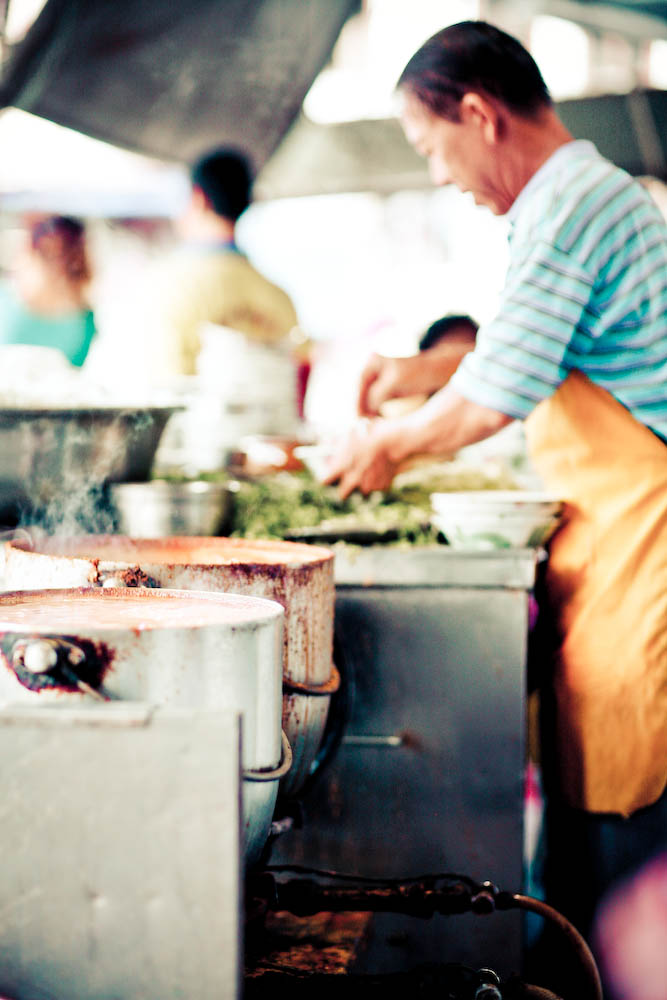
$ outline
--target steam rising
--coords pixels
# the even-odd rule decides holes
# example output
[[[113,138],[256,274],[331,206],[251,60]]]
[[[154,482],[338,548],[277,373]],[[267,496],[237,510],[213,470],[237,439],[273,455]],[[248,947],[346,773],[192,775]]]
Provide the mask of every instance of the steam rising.
[[[166,400],[141,403],[119,398],[119,393],[89,380],[82,371],[71,366],[58,350],[12,345],[1,349],[0,382],[0,523],[39,528],[52,535],[114,532],[115,518],[108,496],[108,482],[143,481],[149,478],[157,446],[164,427],[175,408]]]
[[[16,411],[0,410],[0,437],[3,441],[0,462],[8,464],[0,473],[5,492],[0,501],[10,500],[19,526],[40,528],[49,534],[112,533],[115,529],[115,515],[109,500],[107,483],[119,481],[143,481],[149,477],[158,441],[171,412],[169,408],[115,409],[107,407],[94,409]]]
[[[32,508],[28,507],[22,511],[19,523],[35,527],[52,536],[71,536],[84,533],[99,534],[112,533],[115,529],[115,518],[106,495],[105,486],[93,482],[80,484],[75,489],[68,489],[62,498],[54,498],[44,506]]]

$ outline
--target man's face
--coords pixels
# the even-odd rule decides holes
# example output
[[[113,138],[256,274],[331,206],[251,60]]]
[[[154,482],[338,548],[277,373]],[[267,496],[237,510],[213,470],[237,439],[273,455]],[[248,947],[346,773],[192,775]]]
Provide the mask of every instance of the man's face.
[[[502,187],[499,157],[488,126],[477,114],[465,115],[460,122],[449,121],[432,112],[409,91],[402,95],[401,123],[408,142],[428,161],[430,177],[435,185],[442,186],[452,183],[463,193],[471,192],[476,204],[488,207],[494,214],[501,215],[508,211],[514,199]]]

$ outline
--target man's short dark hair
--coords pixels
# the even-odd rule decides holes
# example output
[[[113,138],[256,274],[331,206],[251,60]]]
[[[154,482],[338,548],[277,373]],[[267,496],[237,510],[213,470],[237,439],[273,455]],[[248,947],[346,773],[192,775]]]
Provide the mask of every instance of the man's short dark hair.
[[[426,41],[408,62],[399,79],[397,87],[410,92],[434,114],[451,121],[459,121],[459,103],[466,92],[476,92],[499,100],[511,111],[524,117],[532,118],[542,109],[553,105],[550,95],[534,59],[517,39],[485,21],[464,21],[441,30]]]
[[[459,315],[452,314],[443,317],[433,322],[427,329],[419,340],[419,352],[424,351],[432,347],[446,337],[452,330],[462,326],[470,327],[471,340],[475,340],[478,328],[478,324],[468,315],[463,314]]]
[[[250,204],[253,179],[250,161],[245,154],[233,148],[225,147],[205,153],[192,167],[190,176],[192,185],[202,190],[216,214],[235,221]]]

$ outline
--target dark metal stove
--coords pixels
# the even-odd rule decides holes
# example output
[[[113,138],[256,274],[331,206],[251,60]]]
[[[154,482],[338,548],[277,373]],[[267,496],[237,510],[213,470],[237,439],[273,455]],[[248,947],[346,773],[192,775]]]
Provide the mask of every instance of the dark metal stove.
[[[467,554],[443,546],[431,549],[362,548],[348,558],[336,554],[336,660],[344,679],[342,692],[332,707],[332,725],[338,720],[340,743],[331,761],[315,777],[302,802],[303,823],[275,841],[270,858],[274,865],[294,864],[385,879],[403,879],[424,873],[463,872],[482,883],[486,878],[520,891],[523,887],[523,779],[525,763],[525,674],[530,592],[538,559],[534,550],[500,550]],[[484,922],[467,913],[453,922],[438,914],[423,923],[397,913],[378,914],[373,921],[374,933],[364,961],[368,973],[399,973],[421,963],[453,961],[476,967],[480,957],[503,975],[519,971],[522,961],[521,917],[517,912],[506,912]]]
[[[344,680],[333,702],[323,750],[299,804],[282,802],[277,827],[285,832],[269,847],[270,862],[247,884],[247,941],[251,965],[272,940],[275,969],[265,962],[261,975],[246,979],[246,1000],[267,996],[265,989],[288,985],[292,996],[367,998],[403,989],[421,997],[454,1000],[558,1000],[548,988],[527,986],[523,972],[522,911],[532,911],[556,925],[558,948],[576,972],[567,1000],[601,1000],[598,971],[586,943],[558,912],[523,894],[523,794],[525,759],[525,676],[530,596],[539,555],[531,550],[466,554],[442,548],[433,550],[359,550],[354,559],[336,560],[336,662]],[[466,875],[419,873],[462,872]]]

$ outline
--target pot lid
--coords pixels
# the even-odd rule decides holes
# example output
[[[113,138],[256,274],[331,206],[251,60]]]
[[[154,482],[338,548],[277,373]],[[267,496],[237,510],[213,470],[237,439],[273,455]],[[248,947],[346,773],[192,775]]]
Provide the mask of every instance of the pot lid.
[[[156,629],[193,628],[221,625],[242,625],[281,617],[284,613],[280,605],[264,598],[229,594],[174,590],[73,588],[62,590],[17,591],[0,594],[0,633],[58,634],[71,635],[85,632],[132,629],[138,633]]]

